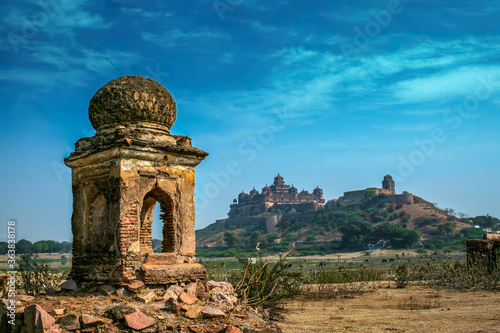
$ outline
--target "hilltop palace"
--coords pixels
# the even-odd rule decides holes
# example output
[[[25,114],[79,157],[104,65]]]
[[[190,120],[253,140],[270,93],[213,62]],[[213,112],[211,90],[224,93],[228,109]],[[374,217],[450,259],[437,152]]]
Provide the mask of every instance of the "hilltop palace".
[[[294,186],[286,185],[282,176],[278,174],[274,179],[274,183],[270,186],[265,186],[260,194],[254,187],[248,194],[242,191],[238,196],[238,200],[234,199],[233,203],[230,207],[229,217],[257,215],[277,208],[284,210],[288,210],[295,209],[295,211],[305,211],[311,209],[315,209],[325,203],[323,196],[323,190],[317,187],[310,193],[304,189],[299,193]]]
[[[242,191],[230,206],[229,217],[255,216],[267,212],[279,211],[284,212],[302,212],[316,209],[324,205],[323,190],[317,187],[310,193],[304,189],[299,193],[294,186],[286,185],[282,176],[278,174],[274,179],[274,183],[270,186],[265,186],[260,193],[254,187],[248,194]],[[413,203],[413,195],[409,193],[395,194],[395,183],[390,175],[385,175],[382,184],[382,188],[369,188],[360,190],[344,192],[344,195],[336,199],[330,201],[345,204],[353,204],[363,200],[366,190],[374,190],[376,194],[385,194],[388,202],[397,203],[399,202],[407,204]]]

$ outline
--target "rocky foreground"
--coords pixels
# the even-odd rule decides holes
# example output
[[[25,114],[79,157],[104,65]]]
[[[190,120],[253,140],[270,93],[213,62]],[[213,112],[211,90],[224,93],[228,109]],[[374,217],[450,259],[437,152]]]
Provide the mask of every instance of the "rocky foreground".
[[[186,285],[172,285],[168,287],[148,288],[140,281],[116,285],[93,283],[85,283],[79,286],[71,279],[60,285],[61,290],[47,295],[34,296],[18,295],[13,298],[0,300],[0,332],[52,333],[67,332],[204,332],[228,332],[232,333],[245,332],[278,333],[282,331],[277,324],[269,321],[268,312],[244,305],[235,295],[231,283],[210,281],[203,283],[190,283]]]

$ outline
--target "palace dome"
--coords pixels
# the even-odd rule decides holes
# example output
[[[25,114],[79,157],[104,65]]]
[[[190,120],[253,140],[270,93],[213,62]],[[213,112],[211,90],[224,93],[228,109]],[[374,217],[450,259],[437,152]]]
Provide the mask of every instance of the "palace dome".
[[[153,127],[169,131],[176,118],[176,104],[169,91],[157,82],[149,78],[138,76],[123,76],[109,82],[97,91],[90,101],[89,106],[89,118],[92,125],[98,132],[115,126],[142,123],[147,123]]]

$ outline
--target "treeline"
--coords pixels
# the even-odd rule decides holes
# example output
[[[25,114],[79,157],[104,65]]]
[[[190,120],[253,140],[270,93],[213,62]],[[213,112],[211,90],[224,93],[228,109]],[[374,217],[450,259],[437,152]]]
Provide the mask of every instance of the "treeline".
[[[33,253],[67,253],[72,251],[72,242],[67,241],[59,242],[51,240],[43,240],[33,243],[25,239],[20,239],[16,244],[16,249],[15,247],[16,254]],[[0,255],[7,254],[9,249],[7,242],[0,242]]]

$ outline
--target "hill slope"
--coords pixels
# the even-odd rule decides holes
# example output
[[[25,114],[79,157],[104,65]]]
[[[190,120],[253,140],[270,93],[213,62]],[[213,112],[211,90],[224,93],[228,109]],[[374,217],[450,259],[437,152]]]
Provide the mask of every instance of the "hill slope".
[[[228,247],[249,251],[259,242],[260,248],[268,251],[283,252],[293,249],[304,254],[311,254],[311,251],[332,253],[341,248],[354,249],[365,249],[370,247],[392,246],[396,248],[425,247],[429,249],[444,246],[442,240],[456,238],[457,245],[464,240],[460,238],[480,238],[483,230],[473,229],[471,220],[465,218],[459,219],[420,197],[414,196],[414,204],[388,203],[384,195],[366,198],[360,202],[348,205],[337,205],[330,203],[323,208],[314,211],[278,215],[279,223],[273,228],[266,228],[266,217],[269,213],[256,216],[231,218],[220,220],[204,229],[196,231],[198,253],[207,254],[208,248],[221,250]]]

